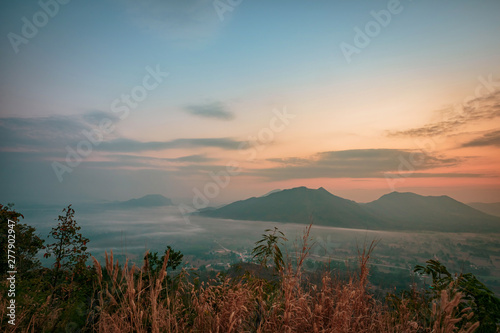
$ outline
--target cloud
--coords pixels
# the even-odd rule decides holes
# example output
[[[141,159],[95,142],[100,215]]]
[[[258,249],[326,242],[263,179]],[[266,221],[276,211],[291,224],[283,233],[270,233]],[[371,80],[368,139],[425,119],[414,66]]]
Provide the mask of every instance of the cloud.
[[[70,176],[65,176],[64,181],[60,183],[51,166],[52,160],[47,160],[35,153],[22,153],[0,152],[0,159],[2,163],[0,170],[0,182],[5,190],[0,192],[0,202],[4,203],[11,202],[18,204],[29,202],[40,202],[57,204],[62,208],[71,203],[75,204],[82,201],[127,199],[141,196],[145,193],[161,193],[174,195],[184,189],[184,185],[168,170],[157,168],[135,167],[121,168],[119,163],[112,165],[93,165],[89,162],[84,161],[80,167],[74,169]]]
[[[242,142],[229,138],[185,138],[168,141],[157,141],[143,142],[135,140],[121,138],[104,142],[96,148],[101,151],[114,152],[130,152],[153,151],[182,148],[211,147],[229,150],[236,150]]]
[[[102,119],[109,119],[115,123],[120,121],[119,117],[114,114],[115,113],[101,111],[99,110],[92,110],[94,111],[89,111],[83,114],[81,117],[85,122],[91,125],[98,126]]]
[[[116,122],[120,121],[114,114],[98,111],[91,111],[81,115],[69,116],[58,116],[23,118],[0,118],[0,151],[23,151],[65,152],[66,146],[74,147],[83,140],[89,140],[82,132],[98,128],[99,121],[106,118]],[[168,149],[210,147],[228,150],[237,150],[241,142],[231,138],[182,138],[166,141],[156,141],[142,142],[137,140],[118,138],[114,134],[111,138],[103,137],[104,141],[92,148],[96,151],[117,152],[117,153],[167,150]],[[201,160],[200,156],[191,156],[192,159],[197,158]]]
[[[500,91],[496,91],[485,96],[474,99],[467,102],[462,105],[458,105],[439,111],[443,120],[427,124],[421,127],[400,131],[389,132],[387,136],[398,137],[404,136],[409,137],[435,136],[453,132],[470,123],[482,121],[491,120],[500,117]]]
[[[215,160],[217,159],[207,157],[206,155],[198,154],[193,154],[195,155],[190,155],[172,159],[167,159],[174,162],[178,162],[197,163],[201,163],[210,162]]]
[[[268,160],[278,164],[278,166],[271,168],[253,170],[248,173],[252,175],[264,177],[273,180],[305,179],[310,178],[383,178],[389,172],[398,172],[402,165],[404,171],[428,170],[434,168],[456,166],[462,161],[454,158],[446,158],[436,155],[424,154],[420,151],[392,149],[358,149],[356,150],[332,151],[318,153],[312,156],[305,158],[298,158],[272,159]],[[418,177],[418,173],[414,173],[414,177]],[[425,174],[429,177],[433,174]]]
[[[470,147],[491,146],[496,146],[500,147],[500,130],[495,130],[497,131],[492,131],[483,135],[483,136],[472,140],[468,142],[463,144],[462,147]]]
[[[152,167],[158,166],[179,165],[183,167],[188,164],[203,163],[208,163],[218,160],[213,158],[208,157],[202,154],[198,154],[183,156],[175,158],[163,158],[146,156],[134,155],[114,154],[112,155],[106,155],[110,160],[118,165],[133,167],[133,166]]]
[[[118,118],[112,113],[99,111],[90,111],[81,115],[67,116],[53,115],[55,116],[23,118],[16,117],[4,118],[0,118],[0,150],[32,149],[41,150],[39,149],[47,150],[56,149],[69,144],[73,144],[85,138],[82,133],[85,129],[88,131],[98,126],[101,119],[109,119],[114,122],[118,122]]]
[[[162,170],[170,173],[179,179],[181,178],[190,179],[196,176],[205,175],[210,172],[216,173],[226,169],[226,165],[205,163],[195,163],[176,161],[170,161],[167,159],[158,159],[147,157],[141,158],[139,155],[137,159],[120,158],[116,159],[112,155],[108,160],[90,161],[86,161],[82,163],[85,169],[132,170]]]
[[[207,118],[213,118],[223,120],[230,120],[234,119],[234,114],[226,109],[225,105],[220,102],[213,102],[211,103],[185,106],[184,109],[189,113],[193,115],[202,117]]]
[[[152,33],[170,41],[185,43],[204,43],[213,38],[221,27],[221,23],[214,8],[212,0],[144,0],[140,1],[132,0],[118,0],[125,4],[132,20],[138,27],[148,32]]]

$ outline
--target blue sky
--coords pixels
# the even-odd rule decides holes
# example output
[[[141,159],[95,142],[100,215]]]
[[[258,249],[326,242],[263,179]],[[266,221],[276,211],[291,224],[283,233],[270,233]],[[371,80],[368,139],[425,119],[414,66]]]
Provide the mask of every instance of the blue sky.
[[[194,192],[212,181],[210,172],[220,172],[230,160],[238,162],[242,171],[211,200],[214,204],[295,185],[322,186],[336,194],[365,202],[392,190],[409,190],[424,194],[447,194],[466,201],[500,201],[498,162],[499,71],[500,55],[499,1],[271,1],[135,1],[129,0],[71,1],[66,4],[49,1],[4,1],[0,6],[1,35],[0,122],[3,132],[0,153],[2,164],[0,179],[9,191],[0,195],[1,201],[80,201],[126,199],[157,192],[188,203]],[[98,128],[99,119],[111,119],[115,128],[60,181],[53,169],[54,161],[66,165],[67,146],[75,148],[85,137],[81,131]],[[143,83],[149,67],[169,74],[122,120],[113,112],[112,103]],[[237,148],[269,127],[276,111],[285,109],[295,117],[267,143],[260,140],[256,156]],[[387,13],[390,7],[397,8],[385,26],[380,25],[367,45],[347,59],[341,49],[342,42],[356,47],[356,27],[365,32],[375,13]],[[42,3],[59,10],[27,42],[13,46],[12,33],[23,38],[23,16],[30,22],[44,16]],[[414,152],[424,153],[426,161],[401,172],[401,157]],[[432,148],[423,151],[419,142],[432,141]],[[220,16],[213,4],[230,8]],[[307,164],[306,170],[297,168],[297,160]],[[398,179],[395,187],[386,175]],[[447,128],[432,132],[417,129]],[[467,109],[456,109],[468,100]]]

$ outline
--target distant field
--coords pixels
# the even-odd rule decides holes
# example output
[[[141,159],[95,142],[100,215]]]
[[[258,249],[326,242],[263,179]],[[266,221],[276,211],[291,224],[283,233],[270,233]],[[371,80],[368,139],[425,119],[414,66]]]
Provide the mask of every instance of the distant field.
[[[75,206],[77,222],[82,226],[82,233],[90,239],[89,248],[92,254],[101,261],[104,256],[104,251],[112,250],[121,261],[127,257],[140,266],[146,250],[163,252],[167,244],[185,254],[188,264],[194,267],[210,265],[227,264],[251,259],[250,251],[265,229],[276,226],[285,233],[288,239],[287,250],[291,256],[294,251],[294,241],[300,237],[305,225],[269,222],[224,220],[197,216],[190,217],[190,222],[186,223],[175,207],[125,210],[89,210]],[[314,226],[311,232],[312,243],[314,242],[306,269],[315,270],[320,263],[354,261],[357,256],[357,249],[374,240],[379,241],[370,262],[379,271],[410,275],[414,265],[424,263],[427,259],[437,258],[453,272],[471,272],[480,277],[498,294],[500,294],[500,234],[447,233],[429,232],[389,232]],[[36,227],[37,231],[45,238],[60,212],[56,209],[37,210],[19,209],[25,216],[24,222]]]

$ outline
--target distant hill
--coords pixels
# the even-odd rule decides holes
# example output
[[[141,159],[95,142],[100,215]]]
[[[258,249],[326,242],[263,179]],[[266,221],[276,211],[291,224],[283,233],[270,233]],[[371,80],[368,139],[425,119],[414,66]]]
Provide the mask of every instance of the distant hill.
[[[500,218],[500,202],[496,203],[468,203],[467,205],[472,207],[483,212],[494,216],[499,216]]]
[[[404,193],[397,192],[393,192],[383,196],[377,200],[363,205],[364,209],[385,220],[388,227],[397,229],[412,230],[426,230],[456,232],[482,232],[500,230],[500,218],[486,214],[465,204],[446,196],[423,196],[408,192]]]
[[[468,206],[447,196],[431,197],[423,196],[412,193],[404,193],[394,192],[383,196],[377,200],[366,204],[360,204],[334,195],[322,188],[316,189],[309,189],[305,186],[271,193],[261,197],[254,197],[232,203],[217,209],[205,210],[197,213],[204,216],[228,219],[300,223],[308,224],[311,217],[316,225],[323,225],[335,227],[382,230],[418,230],[456,232],[500,232],[500,218],[489,215]]]
[[[243,220],[269,221],[303,223],[309,223],[311,217],[316,225],[324,225],[349,228],[375,228],[382,222],[373,216],[353,201],[341,198],[330,193],[323,188],[315,190],[304,187],[289,189],[270,193],[262,197],[254,197],[244,200],[235,202],[218,209],[200,212],[204,216]]]
[[[105,204],[107,206],[119,208],[127,208],[150,207],[154,207],[169,206],[173,205],[172,201],[168,198],[162,195],[156,194],[147,195],[136,199],[132,199],[125,201],[114,202]]]

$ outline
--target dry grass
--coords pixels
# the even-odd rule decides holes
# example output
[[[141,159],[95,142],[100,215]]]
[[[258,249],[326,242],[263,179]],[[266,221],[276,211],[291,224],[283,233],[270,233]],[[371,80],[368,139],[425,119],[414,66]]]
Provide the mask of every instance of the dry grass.
[[[434,324],[433,327],[433,332],[440,333],[454,332],[465,333],[470,333],[475,331],[479,326],[479,321],[473,324],[468,321],[464,327],[458,330],[456,325],[463,321],[467,321],[471,319],[473,315],[473,313],[470,308],[466,308],[459,312],[458,311],[458,306],[462,299],[462,296],[460,292],[454,293],[453,290],[450,291],[444,290],[441,293],[441,297],[440,302],[434,302],[432,308],[432,315]],[[450,295],[454,294],[454,295],[450,300]]]
[[[166,270],[169,254],[165,256],[159,276],[148,274],[148,262],[139,268],[126,262],[122,265],[114,261],[113,253],[106,253],[104,267],[93,257],[96,278],[94,297],[87,309],[87,325],[81,331],[100,332],[258,332],[361,332],[386,332],[399,333],[424,332],[447,333],[470,333],[476,330],[480,323],[471,323],[472,313],[469,307],[461,311],[462,296],[452,285],[441,293],[441,297],[430,304],[417,293],[401,300],[395,307],[390,307],[374,299],[368,289],[369,259],[375,245],[373,242],[359,253],[359,266],[356,274],[351,272],[347,281],[324,271],[320,283],[314,284],[307,281],[302,268],[310,249],[309,226],[306,230],[294,258],[288,258],[285,266],[272,281],[248,275],[243,278],[218,277],[203,283],[191,282],[185,270],[175,279],[168,279]],[[5,324],[7,299],[3,298],[0,302],[0,326],[7,332],[30,332],[49,331],[60,320],[62,315],[58,305],[49,299],[41,300],[36,312],[18,308],[16,321],[20,324],[15,330]]]
[[[98,273],[98,303],[95,329],[100,332],[186,332],[190,331],[199,332],[238,332],[243,330],[254,304],[253,290],[241,283],[233,283],[228,279],[219,282],[214,280],[209,284],[202,283],[199,289],[185,279],[178,284],[175,290],[170,290],[166,279],[166,267],[168,259],[168,253],[164,260],[160,276],[155,278],[150,276],[146,280],[143,271],[136,269],[134,265],[129,269],[126,262],[122,271],[117,263],[113,264],[113,255],[106,255],[106,269],[110,281],[104,282],[101,264],[93,257],[94,264]],[[165,297],[161,297],[166,290],[170,291]]]
[[[341,281],[324,272],[320,285],[308,284],[302,277],[302,265],[309,252],[309,227],[305,231],[301,246],[295,259],[296,265],[289,264],[279,273],[280,281],[272,286],[267,281],[256,278],[237,279],[219,278],[196,286],[182,278],[175,287],[167,285],[165,268],[168,258],[168,254],[163,264],[162,274],[156,278],[145,276],[145,272],[134,267],[128,269],[128,262],[121,268],[118,263],[113,263],[113,255],[106,255],[106,272],[109,278],[105,279],[99,262],[94,259],[94,264],[98,273],[97,300],[98,305],[95,309],[94,330],[100,332],[383,332],[456,332],[465,333],[474,332],[480,323],[468,324],[459,330],[460,321],[470,319],[472,315],[469,308],[459,313],[458,306],[461,301],[461,295],[452,291],[443,291],[441,299],[433,304],[430,324],[420,320],[418,314],[408,306],[408,302],[403,300],[397,309],[390,309],[372,298],[367,289],[368,277],[368,260],[374,247],[374,242],[359,255],[359,273],[351,275],[348,281]]]

